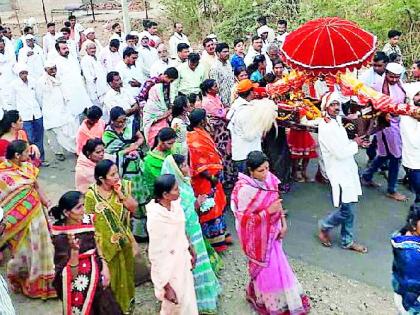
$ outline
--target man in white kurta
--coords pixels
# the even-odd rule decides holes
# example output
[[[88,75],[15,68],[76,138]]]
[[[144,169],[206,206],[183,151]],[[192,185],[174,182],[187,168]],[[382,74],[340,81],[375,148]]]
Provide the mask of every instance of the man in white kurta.
[[[25,46],[19,50],[18,58],[18,62],[22,64],[26,64],[29,72],[34,79],[38,79],[42,75],[44,71],[44,54],[42,48],[36,44],[35,44],[33,35],[29,34],[25,36],[26,44]]]
[[[183,32],[183,25],[180,23],[175,23],[174,26],[174,32],[172,36],[170,37],[169,42],[169,48],[170,58],[172,59],[176,59],[177,57],[177,50],[178,44],[183,43],[188,44],[186,45],[191,46],[188,38]]]
[[[100,61],[106,72],[107,73],[111,72],[112,71],[116,71],[116,68],[118,64],[122,61],[122,54],[119,50],[120,46],[120,42],[116,39],[112,39],[109,44],[109,46],[105,47],[102,50],[99,57]]]
[[[137,65],[138,52],[131,48],[125,48],[123,55],[123,60],[117,65],[116,70],[121,77],[123,84],[131,93],[132,97],[136,97],[139,94],[141,86],[145,80],[141,66],[141,62]]]
[[[55,60],[57,68],[57,78],[62,82],[63,94],[70,112],[75,118],[82,114],[85,109],[91,107],[92,103],[86,90],[81,71],[80,66],[74,58],[69,57],[69,48],[65,42],[59,42],[57,45],[57,51],[59,55]]]
[[[49,52],[55,50],[56,35],[55,28],[55,23],[51,22],[49,23],[47,23],[47,32],[43,37],[42,44],[43,48],[44,56],[47,57]]]
[[[75,136],[77,132],[78,125],[76,120],[68,110],[63,93],[63,84],[56,76],[57,69],[54,63],[48,61],[45,66],[45,70],[43,74],[38,80],[36,86],[36,97],[42,108],[44,126],[50,147],[57,159],[61,161],[65,159],[63,149],[73,153],[75,152]]]
[[[140,45],[138,49],[137,49],[139,53],[139,57],[137,61],[136,62],[136,66],[138,66],[140,62],[141,62],[143,74],[145,79],[149,78],[150,76],[150,71],[151,67],[155,62],[159,60],[158,54],[156,48],[152,47],[149,44],[150,40],[149,36],[151,35],[147,32],[142,32],[139,34],[140,44]]]
[[[367,252],[367,247],[354,243],[353,232],[354,214],[355,208],[358,198],[362,193],[358,170],[354,157],[358,152],[359,145],[366,144],[364,139],[360,137],[350,140],[342,123],[339,114],[341,105],[339,101],[340,97],[337,93],[330,93],[324,96],[323,105],[323,109],[326,110],[326,117],[319,122],[318,138],[327,174],[332,188],[333,201],[334,207],[340,207],[319,222],[320,231],[319,238],[322,244],[328,247],[332,246],[329,234],[330,230],[341,225],[341,247],[363,253]]]
[[[176,63],[171,59],[169,59],[168,52],[167,48],[166,48],[165,44],[161,43],[157,46],[157,51],[159,58],[159,59],[152,64],[150,68],[150,78],[155,77],[160,75],[164,73],[167,68],[171,67],[176,67]]]
[[[0,40],[0,92],[2,96],[3,102],[3,109],[9,110],[11,105],[11,83],[16,77],[13,71],[13,68],[16,62],[15,56],[13,51],[8,51],[5,44],[4,40]]]
[[[92,41],[85,46],[86,51],[86,55],[81,59],[81,66],[83,75],[85,79],[87,91],[91,100],[93,104],[102,108],[103,99],[109,87],[106,81],[106,73],[100,61],[96,56],[97,49],[95,44]]]

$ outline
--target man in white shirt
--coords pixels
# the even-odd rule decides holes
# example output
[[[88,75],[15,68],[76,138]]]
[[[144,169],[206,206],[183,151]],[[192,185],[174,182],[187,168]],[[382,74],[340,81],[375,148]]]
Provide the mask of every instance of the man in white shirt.
[[[48,23],[47,24],[47,32],[43,37],[42,45],[43,47],[44,56],[47,57],[49,52],[53,50],[55,50],[56,34],[55,27],[55,23],[51,22],[50,22]]]
[[[200,85],[205,79],[204,69],[202,67],[199,54],[195,53],[190,53],[188,57],[188,62],[184,63],[177,68],[178,72],[178,79],[172,83],[173,89],[171,92],[171,99],[175,99],[179,94],[187,96],[193,93],[197,94],[201,93]]]
[[[366,86],[372,87],[377,86],[381,81],[383,83],[386,66],[389,62],[389,58],[383,51],[379,51],[375,53],[371,67],[363,72],[360,77],[359,80],[363,82]]]
[[[116,70],[121,77],[124,86],[129,90],[132,97],[136,97],[140,91],[141,86],[145,79],[143,75],[142,68],[137,66],[138,52],[132,48],[129,47],[124,50],[123,56],[123,60],[117,65]]]
[[[277,33],[275,37],[275,40],[279,46],[281,48],[288,34],[287,29],[287,21],[283,19],[279,19],[277,23]]]
[[[341,225],[341,244],[342,248],[352,250],[361,253],[366,253],[367,249],[365,246],[355,243],[353,233],[354,213],[358,198],[362,193],[357,164],[353,156],[358,153],[358,146],[367,146],[368,142],[362,137],[357,137],[350,141],[341,120],[339,113],[341,106],[339,93],[333,92],[325,95],[322,104],[322,110],[326,112],[326,117],[320,120],[318,134],[318,138],[328,178],[331,184],[334,207],[339,207],[339,209],[331,213],[326,217],[319,221],[319,238],[322,244],[327,247],[331,247],[332,245],[329,233],[333,228]]]
[[[75,152],[75,137],[79,125],[77,120],[68,110],[67,105],[62,90],[62,82],[56,77],[57,69],[54,63],[46,61],[44,74],[37,80],[36,88],[36,95],[38,103],[40,104],[42,108],[44,129],[51,149],[55,155],[57,160],[61,161],[65,161],[64,151],[63,149],[73,153]]]
[[[246,66],[248,67],[253,61],[255,57],[255,56],[260,55],[263,53],[262,50],[263,42],[260,36],[253,36],[251,41],[251,45],[249,48],[248,52],[245,57],[244,60]]]
[[[409,116],[402,115],[400,118],[400,128],[402,143],[402,164],[406,169],[408,175],[410,186],[415,195],[415,203],[420,203],[420,122],[416,119]],[[411,99],[414,105],[420,107],[420,81],[413,84],[413,90],[412,88],[413,95],[407,95]]]
[[[184,43],[180,43],[177,47],[177,58],[175,59],[170,59],[177,65],[175,66],[179,66],[184,63],[188,60],[188,56],[190,53],[190,47],[188,44]]]
[[[72,40],[70,38],[70,29],[66,27],[65,27],[60,30],[60,32],[57,36],[56,42],[57,44],[57,41],[65,41],[69,50],[69,57],[73,58],[78,64],[79,60],[79,54],[76,43]],[[57,50],[55,45],[54,47],[55,49],[50,51],[46,57],[47,60],[55,60],[59,55],[58,51]]]
[[[121,54],[124,47],[123,46],[125,39],[126,36],[124,32],[122,32],[122,29],[120,24],[118,23],[114,23],[111,28],[113,32],[109,40],[116,39],[120,42],[120,46],[119,46]]]
[[[108,90],[108,85],[106,81],[106,73],[101,63],[96,56],[97,49],[95,43],[91,42],[85,46],[86,51],[86,55],[81,59],[81,67],[83,75],[85,79],[87,91],[91,100],[93,104],[102,108],[103,100],[105,94]]]
[[[104,48],[100,54],[100,60],[102,65],[107,73],[108,73],[115,70],[118,64],[118,63],[122,61],[122,52],[121,54],[119,50],[120,46],[120,43],[118,39],[112,39],[109,44],[109,46]]]
[[[16,64],[15,68],[15,72],[19,77],[12,82],[12,94],[11,99],[12,103],[11,108],[18,110],[23,122],[23,127],[28,137],[30,144],[34,144],[39,148],[41,161],[45,161],[44,144],[43,142],[44,136],[43,117],[40,105],[37,101],[35,91],[35,82],[32,78],[28,76],[28,69],[26,65],[22,64]]]
[[[261,144],[263,134],[258,132],[252,133],[248,131],[255,128],[250,128],[250,118],[252,114],[252,107],[251,102],[255,97],[253,89],[259,86],[248,79],[246,79],[239,82],[236,89],[238,93],[238,97],[232,104],[226,118],[229,120],[228,129],[230,130],[232,142],[232,158],[236,172],[246,172],[246,159],[248,154],[252,151],[262,151]]]
[[[117,71],[112,71],[107,74],[107,82],[110,87],[104,98],[104,115],[107,115],[109,117],[110,110],[114,107],[119,106],[123,108],[128,116],[138,113],[139,107],[135,99],[127,88],[123,86],[123,82],[122,79]]]
[[[159,59],[152,64],[150,68],[150,77],[155,77],[159,75],[164,73],[167,68],[171,67],[175,67],[176,63],[170,59],[169,60],[168,51],[165,45],[166,44],[161,43],[157,46],[157,51]]]
[[[69,57],[70,52],[67,43],[63,41],[56,42],[56,49],[59,55],[54,61],[57,67],[57,78],[63,83],[62,87],[64,96],[69,110],[72,115],[76,117],[81,115],[85,109],[91,107],[92,103],[86,90],[80,67],[77,61],[73,58]]]
[[[140,61],[142,65],[142,67],[144,78],[146,79],[150,77],[150,66],[160,59],[158,55],[157,50],[149,45],[150,40],[149,36],[150,36],[148,32],[142,32],[139,34],[140,44],[140,45],[138,49],[139,54],[139,58],[136,63],[137,66],[140,59]]]
[[[5,43],[3,39],[0,39],[0,92],[2,96],[3,102],[3,108],[7,110],[10,109],[11,103],[11,85],[12,81],[16,78],[14,71],[13,73],[13,68],[16,62],[14,51],[7,51]]]
[[[150,40],[149,45],[152,47],[157,48],[160,43],[162,43],[162,41],[158,35],[157,36],[158,28],[157,29],[158,24],[156,22],[152,21],[150,21],[147,25],[146,30],[149,34],[149,38]]]
[[[8,52],[9,53],[13,53],[14,55],[15,45],[15,40],[11,31],[10,27],[4,27],[2,31],[0,31],[0,39],[3,39],[5,43],[6,47],[6,49]]]
[[[263,45],[262,48],[262,52],[266,54],[269,44],[273,41],[269,41],[268,37],[270,31],[274,31],[271,28],[266,25],[259,27],[256,34],[261,37]]]
[[[25,38],[26,42],[26,46],[20,49],[18,57],[18,62],[22,64],[26,64],[30,74],[31,72],[31,77],[37,80],[44,72],[44,56],[42,48],[36,44],[35,44],[33,35],[28,34]]]
[[[170,58],[175,59],[177,58],[177,50],[178,44],[183,43],[188,44],[186,45],[191,46],[187,36],[183,33],[183,26],[181,23],[177,22],[175,23],[174,24],[174,32],[169,41],[169,46]]]
[[[205,78],[208,78],[209,72],[212,67],[216,62],[217,60],[217,56],[215,50],[216,46],[213,39],[209,38],[204,38],[203,43],[204,50],[202,54],[200,62],[202,67],[203,67],[205,74]]]

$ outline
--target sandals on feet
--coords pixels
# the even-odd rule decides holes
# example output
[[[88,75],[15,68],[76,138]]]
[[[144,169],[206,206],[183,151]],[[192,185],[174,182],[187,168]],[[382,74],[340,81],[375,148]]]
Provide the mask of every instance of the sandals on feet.
[[[395,199],[394,200],[403,202],[408,200],[407,196],[404,195],[398,192],[396,192],[392,194],[391,193],[387,193],[386,196],[391,199]]]
[[[319,239],[322,245],[326,247],[332,247],[332,245],[328,232],[321,230],[320,229],[318,236]]]
[[[354,243],[348,247],[345,247],[345,249],[355,251],[355,252],[363,254],[368,252],[368,251],[367,247],[357,243]]]

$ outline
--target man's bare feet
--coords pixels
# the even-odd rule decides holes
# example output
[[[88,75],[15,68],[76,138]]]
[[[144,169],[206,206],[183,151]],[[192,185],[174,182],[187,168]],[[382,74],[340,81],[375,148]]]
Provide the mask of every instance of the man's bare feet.
[[[391,193],[387,193],[386,196],[391,199],[393,199],[397,201],[407,201],[408,199],[408,197],[398,192],[396,192],[392,194]]]
[[[363,245],[357,243],[353,243],[351,246],[344,248],[346,249],[354,251],[360,253],[367,253],[368,251],[367,247]]]
[[[320,229],[319,232],[318,237],[322,245],[326,247],[331,247],[332,245],[329,234],[327,231],[324,231]]]

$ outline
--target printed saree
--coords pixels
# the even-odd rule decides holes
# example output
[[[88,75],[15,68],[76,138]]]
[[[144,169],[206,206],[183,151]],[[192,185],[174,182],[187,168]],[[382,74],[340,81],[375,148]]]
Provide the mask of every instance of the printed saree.
[[[119,171],[121,177],[132,182],[133,196],[139,204],[139,206],[133,217],[133,234],[141,238],[147,238],[145,205],[150,201],[150,192],[145,181],[144,172],[144,163],[142,157],[146,148],[127,154],[123,151],[137,140],[135,138],[136,131],[132,123],[128,123],[122,134],[118,134],[109,126],[107,126],[102,138],[105,145],[105,158],[109,158],[117,164]]]
[[[224,217],[224,209],[226,205],[226,197],[220,180],[213,188],[210,181],[201,174],[206,171],[209,175],[218,176],[223,169],[222,159],[219,153],[216,149],[215,144],[208,132],[197,127],[193,131],[187,133],[187,143],[189,148],[190,164],[192,175],[192,185],[195,195],[206,195],[214,200],[215,205],[206,211],[200,213],[200,222],[202,226],[203,233],[213,247],[218,251],[222,251],[228,249],[225,241],[226,225]]]
[[[169,126],[168,122],[166,118],[160,120],[160,117],[166,113],[170,109],[169,102],[170,104],[169,95],[169,86],[164,85],[163,82],[155,85],[150,89],[148,99],[143,109],[143,118],[144,134],[147,142],[150,147],[152,147],[154,143],[157,133],[163,128]]]
[[[81,225],[54,225],[52,228],[53,241],[55,249],[55,258],[54,258],[56,273],[54,281],[54,285],[60,298],[63,300],[63,315],[88,314],[102,315],[111,314],[115,315],[122,314],[119,306],[116,302],[110,289],[103,287],[100,272],[102,268],[102,263],[96,250],[95,231],[93,224],[93,215],[84,215]],[[80,242],[79,261],[76,274],[72,275],[72,269],[69,263],[71,249],[68,242],[68,235],[73,234]]]
[[[165,160],[162,167],[162,174],[173,174],[179,186],[181,203],[181,206],[184,212],[186,222],[185,227],[187,236],[194,248],[197,258],[195,268],[193,269],[194,283],[195,290],[198,308],[200,314],[217,314],[217,304],[218,296],[221,290],[219,283],[213,270],[211,264],[202,233],[201,228],[195,208],[195,203],[196,199],[188,177],[184,176],[175,162],[171,154]],[[215,257],[221,262],[220,258],[214,251]]]
[[[19,167],[7,160],[0,164],[0,205],[4,210],[4,221],[6,225],[4,233],[0,240],[0,246],[9,245],[13,258],[7,263],[7,276],[15,292],[22,291],[27,297],[45,299],[55,297],[56,293],[52,285],[54,274],[54,251],[49,232],[48,222],[38,192],[35,188],[36,180],[39,170],[30,163],[23,163]]]
[[[280,214],[269,214],[268,207],[279,198],[278,188],[279,180],[270,172],[264,182],[258,181],[239,172],[238,180],[233,190],[231,198],[231,208],[234,213],[236,221],[236,227],[242,248],[248,260],[248,269],[251,279],[247,289],[247,299],[259,314],[281,315],[292,314],[305,314],[309,312],[309,299],[304,293],[290,266],[282,248],[282,241],[277,239],[281,227]]]
[[[392,281],[393,291],[401,297],[402,305],[407,314],[420,314],[420,271],[419,267],[420,261],[420,237],[413,235],[410,236],[397,233],[391,238],[391,243],[393,250]]]
[[[134,304],[134,260],[132,247],[132,243],[135,242],[129,226],[130,215],[120,202],[118,196],[114,193],[107,199],[102,198],[98,192],[96,183],[89,188],[85,196],[85,208],[87,213],[95,214],[94,221],[96,241],[101,250],[102,254],[108,265],[111,276],[110,287],[117,302],[124,313],[130,313]],[[131,183],[126,180],[122,180],[122,190],[125,195],[131,195]]]

